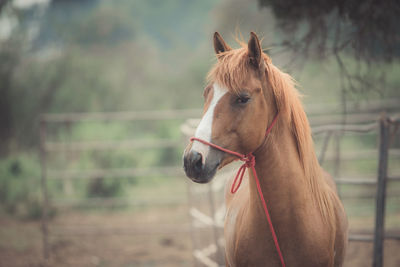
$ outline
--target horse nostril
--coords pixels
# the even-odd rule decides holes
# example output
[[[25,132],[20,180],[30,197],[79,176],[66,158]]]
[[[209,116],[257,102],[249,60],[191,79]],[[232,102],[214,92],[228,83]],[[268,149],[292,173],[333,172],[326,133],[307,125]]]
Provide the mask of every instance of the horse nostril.
[[[191,153],[191,157],[192,165],[196,172],[200,172],[202,169],[202,155],[199,153],[195,151],[192,151]]]
[[[184,157],[184,169],[188,177],[193,178],[197,178],[202,175],[203,171],[203,159],[202,154],[192,150]]]

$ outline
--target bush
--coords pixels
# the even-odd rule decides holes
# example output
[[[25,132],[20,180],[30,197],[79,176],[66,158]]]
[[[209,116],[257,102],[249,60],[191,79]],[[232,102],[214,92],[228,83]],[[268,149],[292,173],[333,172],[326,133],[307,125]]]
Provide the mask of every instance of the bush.
[[[0,162],[0,206],[2,210],[8,214],[27,219],[38,219],[41,215],[41,202],[40,179],[40,165],[37,157],[30,155],[13,155]]]
[[[111,179],[98,178],[91,180],[89,184],[88,183],[87,193],[88,197],[114,197],[120,195],[122,192],[123,187],[120,179]]]

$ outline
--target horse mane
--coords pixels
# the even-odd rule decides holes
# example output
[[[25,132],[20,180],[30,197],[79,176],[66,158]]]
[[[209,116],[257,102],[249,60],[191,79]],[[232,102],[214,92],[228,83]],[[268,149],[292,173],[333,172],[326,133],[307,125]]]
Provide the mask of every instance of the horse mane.
[[[335,217],[334,202],[336,195],[328,184],[315,154],[314,145],[310,125],[302,104],[298,90],[296,89],[294,80],[290,75],[281,71],[271,63],[266,65],[267,79],[272,89],[278,111],[290,126],[292,132],[296,142],[298,155],[304,171],[304,177],[318,207],[322,216],[327,224],[334,228]]]
[[[323,220],[330,226],[333,233],[335,230],[334,198],[337,197],[332,188],[329,187],[315,154],[310,125],[300,99],[300,94],[296,88],[296,84],[293,78],[288,74],[281,71],[273,65],[270,58],[263,52],[263,58],[265,62],[265,66],[266,78],[275,101],[276,108],[279,113],[279,120],[282,120],[289,125],[296,142],[298,155],[304,171],[306,183],[322,216]],[[207,77],[208,82],[216,82],[235,93],[240,92],[242,83],[249,77],[252,67],[249,60],[247,52],[247,44],[240,42],[242,47],[238,49],[234,49],[218,54],[218,61],[210,71]]]

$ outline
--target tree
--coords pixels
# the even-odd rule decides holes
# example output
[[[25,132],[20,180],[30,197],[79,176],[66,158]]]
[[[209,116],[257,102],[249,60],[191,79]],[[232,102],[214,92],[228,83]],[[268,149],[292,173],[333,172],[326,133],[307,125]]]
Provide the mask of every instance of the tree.
[[[371,89],[379,82],[381,87],[385,79],[385,70],[378,70],[377,65],[393,63],[400,58],[400,2],[395,0],[380,1],[376,0],[359,1],[355,0],[330,0],[326,1],[310,0],[258,0],[260,7],[266,7],[271,8],[277,20],[277,26],[284,34],[284,39],[281,44],[288,50],[295,52],[297,57],[301,55],[305,57],[312,56],[323,58],[334,56],[342,74],[342,87],[344,91],[350,90],[357,91]],[[359,65],[353,69],[349,69],[342,58],[350,56],[357,60]]]

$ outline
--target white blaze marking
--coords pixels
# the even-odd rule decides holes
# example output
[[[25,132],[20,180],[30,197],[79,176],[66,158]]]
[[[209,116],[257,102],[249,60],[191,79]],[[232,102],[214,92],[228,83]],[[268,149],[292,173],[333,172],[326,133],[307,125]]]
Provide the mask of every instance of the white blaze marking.
[[[213,97],[211,102],[206,112],[202,118],[196,130],[195,135],[196,138],[199,138],[209,142],[211,141],[212,125],[213,124],[214,110],[217,104],[222,97],[228,90],[220,87],[216,82],[213,87]],[[203,165],[210,149],[209,146],[197,141],[194,141],[192,148],[197,152],[201,154],[203,163]]]

